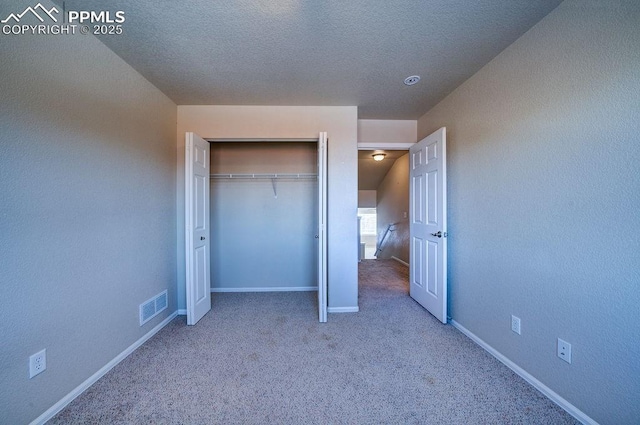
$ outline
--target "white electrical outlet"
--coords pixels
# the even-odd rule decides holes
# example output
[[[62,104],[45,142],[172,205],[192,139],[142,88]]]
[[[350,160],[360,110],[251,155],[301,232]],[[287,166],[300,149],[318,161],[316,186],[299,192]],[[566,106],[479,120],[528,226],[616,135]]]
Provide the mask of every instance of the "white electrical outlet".
[[[39,374],[43,372],[46,368],[46,349],[44,349],[37,353],[30,356],[29,361],[29,367],[30,379]]]
[[[521,334],[521,319],[513,315],[511,317],[511,330],[519,335]]]
[[[572,355],[571,344],[559,338],[558,337],[557,344],[557,356],[568,363],[571,364],[572,360]]]

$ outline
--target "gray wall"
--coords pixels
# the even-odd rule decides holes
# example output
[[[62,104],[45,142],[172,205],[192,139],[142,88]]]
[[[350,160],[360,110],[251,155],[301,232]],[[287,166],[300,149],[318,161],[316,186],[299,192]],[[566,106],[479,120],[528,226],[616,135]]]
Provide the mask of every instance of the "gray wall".
[[[18,424],[32,421],[176,310],[175,178],[176,170],[176,106],[93,36],[26,36],[3,36],[0,45],[0,205],[0,422]],[[168,288],[169,309],[140,328],[138,304]],[[28,356],[46,347],[48,370],[32,379],[28,376]],[[0,6],[0,16],[25,9],[25,2],[11,1]]]
[[[598,422],[605,424],[636,424],[640,415],[640,171],[640,6],[637,1],[580,1],[565,2],[419,120],[418,139],[445,125],[448,131],[449,278],[451,317]],[[556,358],[556,340],[558,336],[573,344],[573,365]],[[522,318],[522,336],[510,332],[510,314]]]
[[[376,190],[358,190],[358,208],[376,208]]]
[[[317,288],[317,244],[318,214],[317,206],[318,184],[317,179],[279,179],[275,181],[275,196],[272,181],[268,179],[249,180],[243,179],[213,180],[211,182],[211,289],[234,290],[256,288],[263,290],[289,288]],[[212,173],[317,173],[317,143],[211,143]]]
[[[409,221],[404,215],[409,213],[409,155],[406,154],[397,159],[377,189],[377,232],[379,245],[389,224],[397,223],[388,234],[385,240],[382,251],[378,253],[377,258],[384,259],[395,257],[405,262],[409,263]]]

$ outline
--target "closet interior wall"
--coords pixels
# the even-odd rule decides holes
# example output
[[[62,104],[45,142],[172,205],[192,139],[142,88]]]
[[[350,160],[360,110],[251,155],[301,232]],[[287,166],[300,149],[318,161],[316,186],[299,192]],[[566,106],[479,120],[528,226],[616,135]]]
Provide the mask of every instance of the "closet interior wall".
[[[317,289],[317,192],[317,143],[297,142],[212,142],[211,147],[210,213],[211,217],[211,287],[213,292],[277,291],[312,290]],[[272,179],[266,176],[271,174],[286,175]],[[246,174],[258,174],[254,179]],[[305,174],[298,178],[291,174]]]

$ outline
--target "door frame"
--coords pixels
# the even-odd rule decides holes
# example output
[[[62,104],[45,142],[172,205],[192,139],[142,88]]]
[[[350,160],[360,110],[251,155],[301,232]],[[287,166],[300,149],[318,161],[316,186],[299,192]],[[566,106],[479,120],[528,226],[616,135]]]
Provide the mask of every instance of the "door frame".
[[[393,142],[385,143],[377,143],[357,142],[357,151],[366,150],[386,150],[405,151],[409,154],[409,149],[416,143],[391,143]],[[360,241],[358,241],[358,261],[359,263],[360,247]],[[400,262],[408,266],[408,263],[401,261]],[[358,229],[358,234],[360,234],[360,229]]]
[[[409,153],[410,148],[420,141],[419,140],[414,143],[395,143],[391,142],[385,143],[379,143],[357,142],[357,150],[400,150],[405,151]],[[445,280],[445,286],[449,286],[446,278]],[[410,201],[411,199],[411,193],[409,193]],[[411,178],[408,174],[406,178]],[[410,263],[408,264],[404,263],[410,267]],[[447,320],[448,318],[448,312],[447,314]],[[448,305],[448,299],[447,302]]]
[[[328,214],[327,202],[328,192],[325,192],[324,203],[318,206],[318,213],[322,207],[324,207],[323,216],[325,219],[325,223],[318,223],[319,226],[324,224],[324,229],[317,229],[319,237],[323,237],[324,245],[324,251],[322,257],[320,250],[318,253],[319,264],[324,264],[326,267],[323,273],[318,274],[324,277],[324,286],[320,281],[318,285],[319,299],[319,322],[327,322],[328,301],[327,297],[328,287],[327,274],[328,276],[328,265],[326,251],[327,243],[326,222],[326,218]],[[322,137],[324,137],[324,150],[326,155],[328,148],[328,141],[327,132],[320,132],[318,138],[209,138],[200,136],[202,139],[210,144],[215,143],[237,143],[248,142],[257,143],[281,142],[314,143],[319,147],[322,142]],[[328,163],[326,156],[323,170],[325,174],[324,189],[326,191],[328,173],[327,169]],[[185,275],[185,295],[189,293],[189,289],[190,279]],[[185,243],[185,272],[188,272],[188,267],[186,263],[189,257],[187,255],[187,243]],[[185,224],[188,217],[186,215],[190,208],[187,204],[186,199],[187,194],[185,192]],[[318,177],[318,189],[322,190],[320,179],[320,174]],[[187,302],[187,316],[189,316],[190,307]],[[324,308],[320,307],[320,302],[324,302]],[[324,230],[324,235],[321,235],[321,230]],[[193,132],[186,131],[186,134]],[[210,241],[210,234],[208,238]]]
[[[374,143],[358,142],[357,146],[357,150],[404,150],[408,151],[415,143]]]

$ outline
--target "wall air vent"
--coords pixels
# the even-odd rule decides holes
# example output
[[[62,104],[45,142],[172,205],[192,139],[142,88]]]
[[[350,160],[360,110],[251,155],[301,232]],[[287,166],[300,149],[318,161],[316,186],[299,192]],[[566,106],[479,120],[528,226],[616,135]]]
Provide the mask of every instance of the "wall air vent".
[[[140,326],[144,325],[148,321],[167,308],[167,290],[139,305]]]
[[[167,306],[167,293],[166,291],[158,295],[155,299],[155,306],[156,312],[160,312],[166,308]]]

